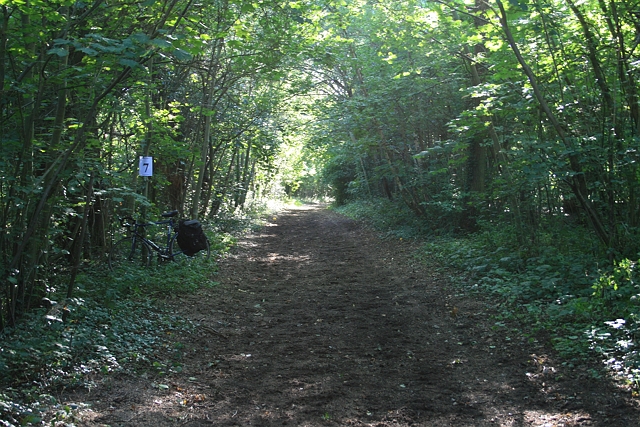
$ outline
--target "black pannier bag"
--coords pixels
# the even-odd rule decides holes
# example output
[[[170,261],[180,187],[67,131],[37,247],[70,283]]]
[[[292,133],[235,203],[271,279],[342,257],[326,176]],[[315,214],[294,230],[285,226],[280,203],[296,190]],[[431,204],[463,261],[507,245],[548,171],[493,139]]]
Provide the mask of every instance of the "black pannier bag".
[[[207,249],[207,238],[202,228],[201,223],[197,220],[180,220],[178,226],[177,242],[180,248],[186,256],[191,256],[202,250]]]

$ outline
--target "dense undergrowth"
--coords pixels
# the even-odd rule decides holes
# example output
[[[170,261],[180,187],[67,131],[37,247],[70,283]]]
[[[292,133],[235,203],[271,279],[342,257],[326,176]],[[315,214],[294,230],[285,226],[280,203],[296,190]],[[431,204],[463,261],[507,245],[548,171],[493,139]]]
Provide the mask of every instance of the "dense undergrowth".
[[[354,202],[337,209],[342,213],[367,222],[389,236],[397,238],[421,238],[425,240],[422,255],[437,261],[441,265],[458,269],[467,278],[461,284],[468,291],[490,296],[497,304],[499,324],[508,319],[518,320],[520,334],[533,337],[542,330],[550,335],[555,349],[563,356],[564,364],[573,366],[594,358],[599,359],[620,384],[628,388],[637,396],[640,377],[640,277],[636,260],[624,259],[612,262],[596,250],[593,237],[580,226],[559,218],[553,218],[535,230],[535,241],[525,241],[517,236],[518,231],[508,225],[480,224],[480,230],[472,234],[458,235],[447,233],[438,234],[421,222],[409,211],[388,200]],[[599,370],[590,370],[593,376],[601,375]]]
[[[235,243],[235,236],[251,227],[259,226],[263,216],[270,212],[262,209],[241,216],[230,215],[209,225],[207,233],[211,244],[211,259],[196,261],[186,260],[167,263],[154,267],[122,266],[117,272],[109,270],[104,259],[85,266],[77,279],[73,298],[67,299],[61,283],[59,293],[53,285],[42,307],[30,311],[22,316],[15,328],[6,328],[0,335],[0,426],[45,425],[59,425],[72,426],[74,409],[62,405],[57,396],[61,390],[76,387],[90,387],[102,378],[117,372],[150,371],[156,375],[167,370],[180,371],[181,365],[158,359],[171,352],[175,336],[191,331],[196,326],[163,308],[162,300],[216,285],[217,259]]]

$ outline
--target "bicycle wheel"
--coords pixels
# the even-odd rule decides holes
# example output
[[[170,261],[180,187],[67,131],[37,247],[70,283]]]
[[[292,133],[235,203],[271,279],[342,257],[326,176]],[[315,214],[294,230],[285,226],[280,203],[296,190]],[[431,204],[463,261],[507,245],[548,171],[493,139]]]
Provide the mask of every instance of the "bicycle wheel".
[[[190,256],[183,253],[179,247],[177,243],[177,239],[178,233],[175,233],[170,241],[168,251],[169,258],[173,260],[178,260],[181,258],[193,260],[209,260],[211,255],[210,247],[210,243],[207,238],[206,245],[206,249],[200,251]]]
[[[149,267],[152,255],[152,251],[150,247],[140,240],[132,240],[132,238],[123,238],[113,246],[109,256],[109,268],[113,270],[124,265]]]

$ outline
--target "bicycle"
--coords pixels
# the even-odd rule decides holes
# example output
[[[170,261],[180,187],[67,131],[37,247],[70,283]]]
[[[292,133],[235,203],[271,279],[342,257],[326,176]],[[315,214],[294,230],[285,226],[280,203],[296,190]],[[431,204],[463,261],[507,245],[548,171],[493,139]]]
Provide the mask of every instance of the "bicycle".
[[[186,255],[179,247],[177,243],[178,232],[176,223],[173,218],[178,215],[178,211],[174,210],[160,215],[167,220],[139,223],[132,217],[128,216],[120,219],[121,226],[127,229],[128,236],[120,240],[113,245],[109,254],[108,265],[112,270],[124,264],[137,265],[148,267],[152,264],[154,252],[158,255],[154,258],[160,263],[166,261],[173,261],[181,255],[189,259],[203,259],[208,260],[210,256],[210,242],[206,240],[206,248],[193,255]],[[161,246],[146,236],[145,229],[150,226],[166,225],[167,231],[162,233],[166,238],[165,246]]]

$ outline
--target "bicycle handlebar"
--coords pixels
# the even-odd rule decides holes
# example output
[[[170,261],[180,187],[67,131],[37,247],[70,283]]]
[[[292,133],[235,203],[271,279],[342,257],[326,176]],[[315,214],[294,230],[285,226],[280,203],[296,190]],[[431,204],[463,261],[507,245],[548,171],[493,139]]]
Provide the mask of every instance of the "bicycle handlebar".
[[[137,225],[138,227],[142,227],[146,226],[155,225],[167,224],[171,222],[171,220],[163,221],[152,222],[143,224],[137,224],[135,219],[130,216],[126,216],[119,219],[122,227],[128,228]],[[170,218],[177,215],[179,211],[175,210],[177,211],[172,211],[164,213],[160,215],[166,218]]]
[[[130,216],[126,216],[121,218],[120,219],[121,226],[124,227],[128,228],[136,224],[134,223],[136,222],[134,218]]]

